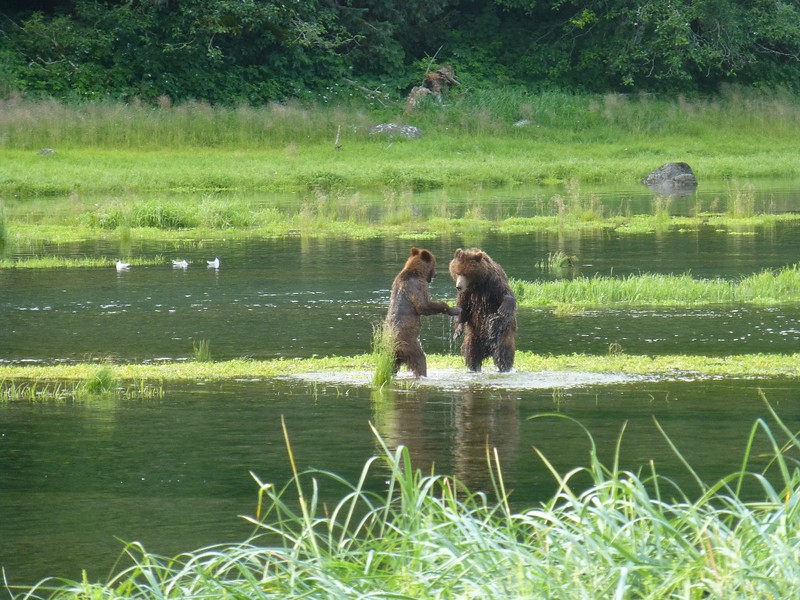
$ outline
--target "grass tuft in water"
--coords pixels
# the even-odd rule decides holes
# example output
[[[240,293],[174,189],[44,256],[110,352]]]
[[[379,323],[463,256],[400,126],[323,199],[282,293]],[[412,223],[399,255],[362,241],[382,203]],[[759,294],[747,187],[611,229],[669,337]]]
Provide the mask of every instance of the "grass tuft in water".
[[[76,391],[76,395],[81,396],[92,396],[111,395],[115,393],[119,386],[119,381],[113,370],[107,366],[102,366],[94,371],[91,375],[77,386]]]
[[[372,352],[372,357],[375,370],[373,376],[372,383],[375,388],[381,388],[391,382],[395,373],[394,367],[397,345],[397,339],[392,327],[385,323],[373,325]]]
[[[619,468],[624,427],[609,465],[600,461],[593,437],[581,423],[563,415],[537,415],[537,419],[558,419],[574,424],[588,442],[587,464],[561,474],[540,451],[537,455],[556,481],[558,491],[542,505],[521,509],[512,506],[496,450],[487,448],[487,467],[492,484],[487,492],[474,492],[453,476],[426,475],[414,467],[407,447],[389,448],[375,431],[379,454],[366,462],[355,484],[323,470],[298,473],[284,426],[293,478],[281,487],[255,479],[259,487],[253,536],[241,543],[215,545],[167,559],[147,552],[139,542],[125,547],[124,562],[131,565],[102,583],[56,579],[41,581],[25,598],[266,598],[600,598],[796,598],[800,576],[797,535],[800,524],[800,476],[792,459],[800,450],[800,442],[765,401],[774,426],[759,418],[746,438],[741,468],[716,482],[703,483],[658,422],[656,426],[697,483],[689,490],[660,475],[652,462],[639,473]],[[318,492],[329,485],[345,488],[336,504],[323,503]],[[753,449],[765,446],[770,449],[767,462]],[[386,482],[378,492],[375,481]]]
[[[199,340],[196,340],[192,343],[194,360],[197,362],[211,362],[212,360],[210,349],[210,341],[206,339]]]

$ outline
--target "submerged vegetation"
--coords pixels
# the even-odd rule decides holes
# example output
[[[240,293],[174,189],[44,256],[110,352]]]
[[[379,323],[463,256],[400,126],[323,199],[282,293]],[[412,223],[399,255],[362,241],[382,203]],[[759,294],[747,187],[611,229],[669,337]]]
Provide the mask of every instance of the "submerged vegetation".
[[[543,453],[536,452],[557,483],[557,492],[540,506],[512,509],[511,490],[507,489],[497,451],[486,448],[487,466],[493,486],[489,493],[470,490],[456,478],[424,474],[414,467],[408,448],[390,449],[376,433],[382,452],[366,463],[357,482],[348,482],[330,472],[298,472],[284,425],[293,477],[284,487],[262,482],[253,474],[259,486],[253,536],[241,543],[217,545],[169,558],[154,555],[135,542],[125,549],[125,567],[104,582],[44,580],[27,593],[26,598],[166,598],[170,597],[303,598],[311,597],[494,598],[670,598],[738,597],[745,598],[794,598],[800,589],[797,531],[800,527],[800,478],[797,467],[798,440],[767,404],[776,425],[758,419],[747,438],[740,468],[717,482],[703,483],[660,427],[665,439],[696,480],[697,489],[682,489],[672,480],[659,475],[654,462],[637,473],[619,469],[622,430],[611,465],[602,463],[590,433],[584,429],[589,447],[588,464],[560,474]],[[328,480],[346,489],[334,506],[319,501],[319,488]],[[766,469],[753,469],[755,441],[764,441],[771,450]],[[374,479],[387,482],[380,492],[370,488]],[[535,418],[566,418],[558,415],[541,415]]]

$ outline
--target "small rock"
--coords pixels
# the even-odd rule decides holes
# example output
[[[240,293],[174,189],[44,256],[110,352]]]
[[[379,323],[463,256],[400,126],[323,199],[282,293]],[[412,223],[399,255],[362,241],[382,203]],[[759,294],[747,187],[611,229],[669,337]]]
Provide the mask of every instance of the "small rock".
[[[684,196],[692,194],[695,190],[697,186],[697,180],[690,166],[684,162],[671,162],[663,165],[658,169],[650,173],[640,181],[646,185],[654,192],[662,195],[675,196]]]
[[[369,131],[371,135],[399,136],[411,139],[418,139],[422,137],[422,131],[417,127],[409,125],[399,125],[392,123],[383,123],[371,127]]]

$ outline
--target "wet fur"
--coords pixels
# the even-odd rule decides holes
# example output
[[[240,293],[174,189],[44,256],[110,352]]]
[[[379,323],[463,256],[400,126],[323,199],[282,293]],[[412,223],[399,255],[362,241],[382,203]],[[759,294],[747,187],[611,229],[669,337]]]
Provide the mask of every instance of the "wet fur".
[[[458,315],[460,310],[443,302],[431,301],[429,293],[429,285],[435,275],[436,260],[433,254],[428,250],[412,247],[410,255],[404,267],[393,281],[388,312],[386,322],[395,334],[397,345],[394,366],[395,374],[404,363],[416,377],[427,376],[427,361],[419,339],[422,316],[441,314]]]
[[[458,248],[449,266],[449,270],[458,292],[457,306],[462,310],[457,318],[455,336],[463,334],[462,352],[467,368],[472,371],[481,371],[483,360],[491,356],[497,369],[502,372],[510,371],[513,367],[515,352],[515,339],[517,330],[516,313],[516,300],[504,270],[484,252],[478,249],[463,250]]]

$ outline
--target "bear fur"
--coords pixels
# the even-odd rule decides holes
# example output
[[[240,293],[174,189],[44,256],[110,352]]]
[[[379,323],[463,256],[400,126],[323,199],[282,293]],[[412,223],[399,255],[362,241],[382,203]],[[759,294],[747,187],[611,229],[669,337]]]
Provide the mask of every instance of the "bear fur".
[[[470,371],[480,372],[484,359],[491,356],[498,371],[507,372],[513,368],[515,353],[515,340],[517,328],[516,313],[516,299],[503,269],[484,252],[476,248],[465,250],[458,248],[448,267],[458,293],[457,306],[462,310],[456,320],[455,337],[465,333],[461,351],[467,367]]]
[[[393,281],[386,323],[394,332],[396,344],[394,370],[395,374],[404,363],[417,378],[427,376],[427,361],[419,339],[422,316],[438,314],[459,315],[461,310],[456,307],[450,307],[447,303],[431,301],[429,294],[429,285],[435,275],[436,261],[434,255],[429,250],[412,247],[409,257],[404,267]]]

